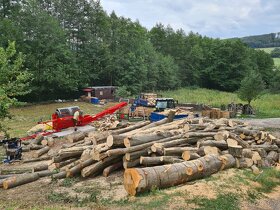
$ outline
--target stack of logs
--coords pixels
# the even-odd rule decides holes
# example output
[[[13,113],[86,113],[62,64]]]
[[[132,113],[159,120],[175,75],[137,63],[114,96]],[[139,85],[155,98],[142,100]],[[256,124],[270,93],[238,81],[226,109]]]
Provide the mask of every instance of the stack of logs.
[[[153,123],[146,121],[124,128],[99,132],[84,133],[77,132],[65,137],[69,143],[63,145],[59,151],[50,153],[54,140],[50,138],[38,140],[33,140],[28,148],[33,149],[40,142],[42,147],[34,153],[34,159],[22,161],[27,162],[50,159],[48,165],[41,166],[40,170],[34,169],[23,174],[0,179],[0,186],[6,189],[37,180],[42,177],[50,176],[54,179],[77,176],[92,177],[102,174],[106,177],[114,171],[124,168],[124,187],[131,196],[149,190],[154,187],[162,188],[177,185],[192,180],[208,176],[219,171],[234,167],[239,168],[251,168],[255,174],[260,173],[259,167],[269,167],[279,164],[280,140],[269,133],[255,129],[242,122],[223,118],[216,120],[204,118],[185,119],[174,121],[171,112],[167,118]]]

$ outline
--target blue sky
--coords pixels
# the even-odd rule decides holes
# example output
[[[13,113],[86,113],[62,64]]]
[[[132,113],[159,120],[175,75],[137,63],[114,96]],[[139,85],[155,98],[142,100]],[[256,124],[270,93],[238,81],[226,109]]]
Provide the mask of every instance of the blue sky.
[[[280,32],[280,0],[101,0],[101,4],[106,11],[110,13],[114,10],[117,15],[126,17],[135,20],[139,20],[142,25],[149,29],[159,22],[165,25],[170,25],[175,29],[182,29],[187,32],[191,31],[211,37],[218,38],[243,37],[243,36],[263,34],[275,32]]]

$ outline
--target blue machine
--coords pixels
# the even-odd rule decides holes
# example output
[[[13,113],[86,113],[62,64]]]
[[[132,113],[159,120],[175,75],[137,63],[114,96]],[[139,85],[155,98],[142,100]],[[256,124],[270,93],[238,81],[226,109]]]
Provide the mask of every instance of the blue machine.
[[[158,112],[152,112],[150,116],[150,120],[151,122],[155,122],[161,120],[165,118],[167,118],[167,116]],[[174,120],[175,120],[188,117],[188,115],[186,114],[178,114],[180,115],[175,115]]]
[[[10,163],[15,160],[20,160],[22,156],[22,151],[21,140],[18,138],[12,138],[10,139],[0,140],[0,145],[3,145],[6,151],[6,159],[2,162],[6,163]]]

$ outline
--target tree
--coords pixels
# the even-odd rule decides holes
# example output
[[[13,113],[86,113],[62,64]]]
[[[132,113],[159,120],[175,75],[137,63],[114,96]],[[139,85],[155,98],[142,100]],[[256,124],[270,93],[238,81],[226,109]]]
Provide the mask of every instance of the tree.
[[[271,57],[276,58],[280,58],[280,48],[278,47],[276,48],[275,48],[271,51],[270,55],[271,53]]]
[[[4,131],[7,136],[7,128],[3,125],[1,123],[2,120],[7,117],[10,117],[9,110],[8,112],[10,106],[15,105],[18,101],[14,97],[24,95],[30,92],[29,85],[32,75],[25,70],[23,68],[24,57],[22,53],[16,53],[15,42],[9,42],[7,49],[0,47],[0,131]]]
[[[251,72],[241,81],[240,89],[238,91],[238,96],[241,100],[246,101],[247,101],[250,106],[251,101],[255,100],[260,97],[261,94],[265,87],[262,79],[260,74],[253,71],[249,71]]]

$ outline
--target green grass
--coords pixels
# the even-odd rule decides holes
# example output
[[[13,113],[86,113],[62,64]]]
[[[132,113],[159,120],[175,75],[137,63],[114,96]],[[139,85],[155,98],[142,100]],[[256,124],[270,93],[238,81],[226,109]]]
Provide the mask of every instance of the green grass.
[[[280,67],[280,58],[273,58],[274,62],[274,65],[278,67]]]
[[[236,93],[232,93],[214,90],[199,88],[195,89],[191,88],[184,88],[180,90],[160,92],[165,97],[172,97],[176,99],[181,103],[193,103],[204,104],[219,108],[223,105],[226,105],[232,102],[237,103],[241,103],[245,104],[246,102],[240,100]],[[257,100],[252,102],[252,106],[256,109],[257,113],[257,117],[261,118],[268,117],[280,117],[280,94],[270,94],[268,93],[263,95]]]

